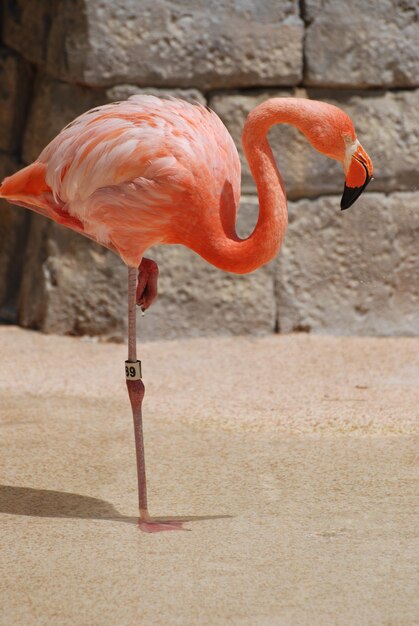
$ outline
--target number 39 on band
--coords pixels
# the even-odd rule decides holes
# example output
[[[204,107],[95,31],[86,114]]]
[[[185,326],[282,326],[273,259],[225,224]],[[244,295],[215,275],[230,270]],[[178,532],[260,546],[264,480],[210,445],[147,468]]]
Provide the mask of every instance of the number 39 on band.
[[[126,361],[125,362],[125,369],[126,379],[129,380],[140,380],[142,377],[141,365],[141,361],[138,360],[134,362]]]

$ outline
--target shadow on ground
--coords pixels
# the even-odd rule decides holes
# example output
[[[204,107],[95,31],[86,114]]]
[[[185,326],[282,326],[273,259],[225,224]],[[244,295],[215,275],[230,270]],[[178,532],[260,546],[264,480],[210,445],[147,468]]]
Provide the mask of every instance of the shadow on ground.
[[[101,499],[73,493],[42,489],[4,485],[0,485],[0,513],[37,517],[103,520],[122,522],[133,524],[138,524],[138,517],[126,516],[120,514],[111,503]],[[170,521],[183,522],[206,521],[204,520],[231,518],[231,515],[204,515],[200,516],[187,516],[153,517],[149,521],[156,522],[166,522]]]

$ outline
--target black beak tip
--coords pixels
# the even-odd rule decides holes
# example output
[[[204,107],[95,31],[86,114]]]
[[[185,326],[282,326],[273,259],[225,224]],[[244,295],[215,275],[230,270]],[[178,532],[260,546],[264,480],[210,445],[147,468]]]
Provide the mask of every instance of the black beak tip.
[[[368,177],[364,185],[360,187],[348,187],[345,183],[343,194],[341,200],[340,207],[341,205],[341,210],[345,210],[349,208],[359,197],[365,189],[370,181],[372,177]]]
[[[341,200],[340,206],[342,211],[347,209],[351,207],[361,194],[363,189],[359,187],[355,188],[350,188],[345,185],[343,194]]]

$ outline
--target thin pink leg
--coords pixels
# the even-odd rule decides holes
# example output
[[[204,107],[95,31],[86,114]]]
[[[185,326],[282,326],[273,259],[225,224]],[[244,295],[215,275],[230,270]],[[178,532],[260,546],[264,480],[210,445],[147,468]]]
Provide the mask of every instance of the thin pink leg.
[[[141,379],[137,380],[131,380],[127,378],[126,382],[133,414],[137,465],[138,491],[140,516],[144,515],[148,516],[146,479],[144,446],[142,416],[142,403],[145,391],[144,385]],[[128,361],[134,364],[137,362],[136,345],[136,302],[137,270],[129,267],[128,272]]]
[[[136,452],[139,506],[139,528],[145,532],[155,532],[173,530],[183,530],[182,522],[174,521],[160,522],[151,518],[148,511],[144,445],[142,417],[142,403],[145,391],[145,387],[141,379],[131,380],[127,377],[126,382],[133,415]],[[136,371],[140,371],[141,367],[137,365],[136,338],[137,269],[128,268],[128,360],[126,364],[131,371],[130,362]]]

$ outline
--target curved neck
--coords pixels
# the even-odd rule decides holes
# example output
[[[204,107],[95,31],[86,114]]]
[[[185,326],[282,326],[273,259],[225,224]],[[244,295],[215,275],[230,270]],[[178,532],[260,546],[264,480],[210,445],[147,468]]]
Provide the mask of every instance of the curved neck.
[[[259,217],[254,230],[248,238],[242,240],[237,236],[234,222],[236,212],[234,207],[220,206],[220,222],[210,224],[205,241],[195,242],[193,249],[209,262],[222,270],[241,274],[253,271],[273,259],[278,252],[283,241],[288,222],[288,218],[285,189],[267,139],[267,134],[271,126],[281,123],[291,123],[307,135],[310,127],[308,117],[311,112],[310,101],[296,98],[277,98],[269,100],[255,108],[248,116],[243,131],[242,140],[244,151],[257,187],[259,202]],[[229,194],[229,203],[234,202],[233,195]]]

